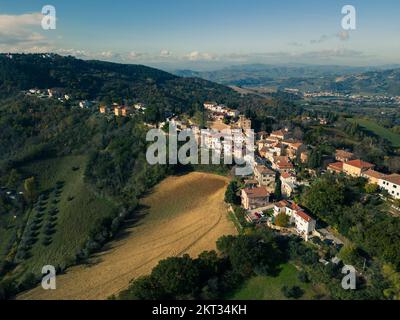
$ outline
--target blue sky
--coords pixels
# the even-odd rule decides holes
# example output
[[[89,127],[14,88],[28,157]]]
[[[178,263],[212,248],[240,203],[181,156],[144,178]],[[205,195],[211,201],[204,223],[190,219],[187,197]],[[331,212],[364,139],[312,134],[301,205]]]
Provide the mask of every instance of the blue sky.
[[[53,0],[44,1],[32,0],[0,0],[0,51],[27,52],[53,51],[63,54],[71,54],[88,59],[99,59],[130,63],[140,63],[167,68],[214,68],[226,65],[248,63],[301,63],[363,65],[400,63],[400,1],[396,0],[303,1],[297,0],[162,0],[131,1],[87,0],[75,1]],[[348,3],[357,9],[357,30],[346,31],[341,28],[341,8]],[[57,29],[45,31],[40,28],[42,6],[52,4],[57,10]]]

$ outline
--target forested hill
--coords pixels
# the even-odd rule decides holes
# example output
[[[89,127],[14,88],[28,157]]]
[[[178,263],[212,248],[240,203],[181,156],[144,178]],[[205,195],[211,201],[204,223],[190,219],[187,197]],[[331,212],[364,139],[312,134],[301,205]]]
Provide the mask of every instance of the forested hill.
[[[88,61],[77,59],[73,57],[65,57],[53,54],[16,54],[11,57],[5,54],[0,54],[0,93],[4,96],[16,90],[27,90],[33,88],[43,89],[54,88],[62,88],[75,99],[97,99],[108,103],[121,101],[127,98],[151,105],[159,106],[170,110],[183,111],[207,100],[211,100],[238,105],[245,103],[236,92],[227,87],[197,78],[182,78],[160,70],[140,65],[121,64],[98,61]]]

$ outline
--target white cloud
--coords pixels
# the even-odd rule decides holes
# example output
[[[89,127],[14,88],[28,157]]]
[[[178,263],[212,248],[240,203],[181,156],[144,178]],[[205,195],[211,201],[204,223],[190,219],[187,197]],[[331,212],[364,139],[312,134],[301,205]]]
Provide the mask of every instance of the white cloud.
[[[128,59],[131,60],[136,60],[144,57],[145,55],[144,53],[140,53],[135,51],[131,51],[127,56]]]
[[[212,54],[203,52],[204,53],[197,51],[192,51],[184,56],[184,58],[189,60],[192,61],[207,61],[216,60],[217,58],[217,56]]]
[[[47,51],[52,48],[51,43],[43,34],[39,33],[41,29],[41,21],[43,17],[41,13],[28,13],[30,14],[14,15],[0,15],[0,50],[3,51],[30,52],[42,52]]]
[[[43,17],[41,13],[29,13],[31,14],[13,15],[0,15],[0,28],[2,32],[12,32],[19,29],[23,28],[27,26],[40,26],[41,24],[42,17]]]
[[[160,57],[170,57],[172,56],[172,52],[168,50],[164,49],[160,51]]]

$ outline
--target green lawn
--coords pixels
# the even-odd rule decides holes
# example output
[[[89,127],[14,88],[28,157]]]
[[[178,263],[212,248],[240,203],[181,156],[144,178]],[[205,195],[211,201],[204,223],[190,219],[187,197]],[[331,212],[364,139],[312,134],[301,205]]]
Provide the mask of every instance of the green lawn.
[[[40,161],[23,168],[24,172],[36,175],[38,179],[40,195],[48,193],[41,205],[42,209],[40,213],[35,209],[27,211],[27,218],[28,224],[37,219],[38,228],[35,242],[30,251],[30,257],[19,266],[18,271],[22,273],[29,272],[40,275],[41,269],[44,265],[64,265],[72,260],[87,238],[89,233],[99,220],[112,214],[117,207],[108,200],[96,196],[83,181],[83,175],[85,168],[86,158],[82,156],[70,156],[68,157]],[[45,233],[46,225],[50,222],[54,223],[54,232],[49,235]],[[50,241],[47,245],[42,242],[47,237]],[[52,215],[51,211],[56,209],[57,213]],[[58,181],[64,182],[57,187]]]
[[[303,283],[298,280],[298,272],[295,266],[289,263],[282,265],[281,271],[278,276],[274,277],[268,276],[256,276],[246,281],[242,287],[238,290],[229,298],[235,300],[284,300],[288,299],[282,294],[281,288],[284,286],[298,286],[303,289],[304,293],[303,297],[300,299],[314,299],[319,294],[323,294],[320,289],[315,287],[309,283]]]
[[[390,142],[393,146],[393,147],[398,148],[400,147],[400,135],[393,132],[386,128],[381,126],[375,122],[371,120],[363,118],[352,118],[348,120],[354,123],[355,122],[366,129],[383,138]]]

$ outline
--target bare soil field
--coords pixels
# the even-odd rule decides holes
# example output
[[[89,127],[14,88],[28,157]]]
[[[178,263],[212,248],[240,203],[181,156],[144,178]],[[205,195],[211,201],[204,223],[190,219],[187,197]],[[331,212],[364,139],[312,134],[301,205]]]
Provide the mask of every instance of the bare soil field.
[[[149,273],[159,260],[172,256],[177,256],[187,253],[194,257],[203,251],[215,249],[215,243],[218,238],[223,235],[236,233],[233,223],[228,220],[227,209],[223,201],[225,190],[229,180],[220,176],[204,173],[191,173],[184,176],[167,178],[162,182],[142,201],[143,209],[141,218],[127,227],[115,241],[111,242],[104,251],[96,255],[88,265],[82,265],[71,268],[63,275],[57,276],[57,289],[46,291],[39,287],[24,293],[17,298],[22,299],[105,299],[127,288],[130,280]]]

